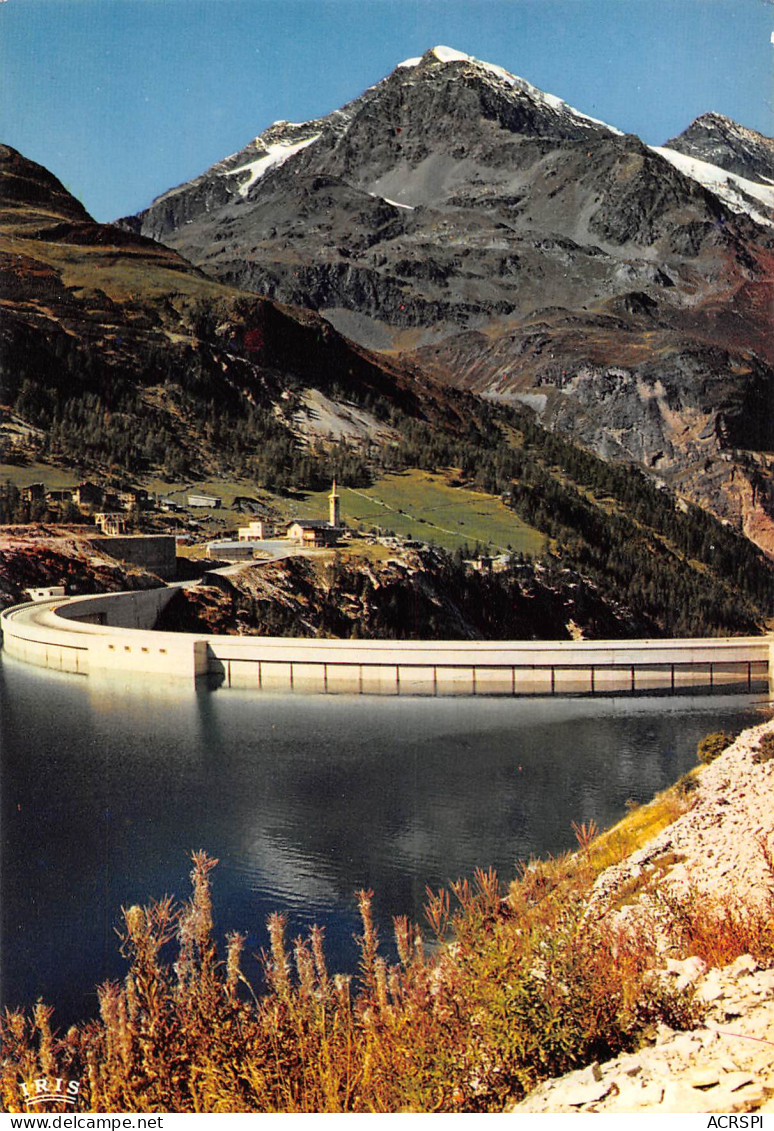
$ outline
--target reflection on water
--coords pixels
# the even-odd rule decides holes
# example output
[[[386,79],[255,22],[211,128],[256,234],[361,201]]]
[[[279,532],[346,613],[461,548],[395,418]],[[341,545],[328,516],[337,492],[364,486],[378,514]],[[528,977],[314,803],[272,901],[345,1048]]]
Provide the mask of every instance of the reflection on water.
[[[271,909],[288,911],[293,934],[315,921],[325,925],[331,967],[353,968],[354,890],[371,886],[384,940],[393,914],[409,913],[421,921],[424,890],[491,864],[509,878],[518,860],[572,847],[572,820],[609,824],[621,814],[627,799],[645,800],[695,763],[696,742],[707,730],[740,728],[768,717],[768,702],[747,697],[580,700],[459,700],[298,697],[195,690],[188,684],[80,678],[42,671],[5,660],[0,668],[0,749],[2,753],[2,927],[0,960],[2,1004],[32,1003],[39,994],[56,1005],[60,1025],[95,1008],[94,983],[124,973],[115,934],[121,907],[169,892],[187,896],[188,851],[201,847],[221,861],[213,877],[217,929],[249,931],[248,949],[257,954],[266,944],[264,921]]]

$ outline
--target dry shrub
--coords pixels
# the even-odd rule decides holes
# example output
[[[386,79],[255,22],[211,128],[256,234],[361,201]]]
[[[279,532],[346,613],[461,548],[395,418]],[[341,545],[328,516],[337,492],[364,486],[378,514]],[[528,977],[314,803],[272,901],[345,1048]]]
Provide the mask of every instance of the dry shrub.
[[[523,1094],[544,1078],[635,1047],[645,1027],[660,1018],[674,1025],[692,1023],[685,1001],[665,993],[656,1001],[647,977],[655,959],[651,944],[589,919],[586,906],[593,873],[590,827],[578,826],[583,852],[524,872],[506,900],[495,872],[482,870],[428,897],[427,918],[436,940],[428,956],[419,929],[402,917],[393,923],[399,963],[393,965],[380,953],[370,891],[357,893],[362,929],[357,979],[328,973],[320,927],[288,944],[283,916],[270,917],[265,993],[255,996],[240,967],[244,936],[229,935],[225,960],[219,960],[212,934],[210,874],[215,862],[199,852],[193,856],[192,898],[180,907],[167,900],[125,910],[122,946],[131,966],[123,984],[108,983],[99,989],[100,1017],[57,1039],[41,1006],[30,1020],[15,1012],[0,1022],[3,1051],[0,1092],[6,1110],[24,1109],[19,1083],[44,1071],[81,1080],[82,1106],[100,1112],[213,1112],[498,1111],[509,1097]]]
[[[761,836],[757,843],[768,877],[768,888],[757,903],[732,895],[714,896],[694,891],[682,896],[662,891],[658,896],[661,912],[668,922],[671,935],[685,957],[696,955],[712,967],[723,967],[742,955],[750,954],[764,966],[774,965],[774,857],[766,839]]]
[[[774,961],[774,924],[770,909],[751,907],[735,897],[718,898],[694,893],[680,899],[662,897],[661,903],[670,919],[670,930],[682,955],[686,957],[696,955],[713,967],[725,966],[741,955],[750,954],[764,965],[772,965]]]
[[[765,732],[761,736],[757,747],[753,756],[753,762],[757,764],[763,764],[774,758],[774,732]]]
[[[721,731],[707,734],[699,742],[697,748],[697,757],[699,761],[704,764],[708,764],[715,760],[734,740],[734,735]]]

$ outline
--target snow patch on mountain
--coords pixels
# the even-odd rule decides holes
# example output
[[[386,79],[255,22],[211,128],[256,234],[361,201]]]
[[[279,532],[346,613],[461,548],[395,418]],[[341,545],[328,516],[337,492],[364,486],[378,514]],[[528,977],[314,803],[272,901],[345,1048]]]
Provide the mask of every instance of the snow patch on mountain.
[[[720,167],[689,156],[667,147],[649,147],[656,153],[663,157],[681,172],[690,177],[713,193],[734,212],[747,214],[757,223],[774,227],[774,188],[762,184],[731,173]],[[771,211],[768,215],[754,206],[754,201],[758,201]]]
[[[320,132],[311,137],[295,143],[281,142],[264,146],[267,152],[256,160],[230,170],[224,175],[250,174],[247,180],[239,186],[238,191],[242,197],[246,197],[252,187],[269,169],[278,167],[286,162],[290,158],[313,143],[320,137]]]
[[[432,48],[432,53],[440,62],[445,63],[460,61],[473,62],[473,57],[449,47],[443,45],[439,45]]]
[[[368,195],[374,198],[383,200],[386,203],[398,208],[415,211],[415,206],[402,203],[390,198],[370,191]]]

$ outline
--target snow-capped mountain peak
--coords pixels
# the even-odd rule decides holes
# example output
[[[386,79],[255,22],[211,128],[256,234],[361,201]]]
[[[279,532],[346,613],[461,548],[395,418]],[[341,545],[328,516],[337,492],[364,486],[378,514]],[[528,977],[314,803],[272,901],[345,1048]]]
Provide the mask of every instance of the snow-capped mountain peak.
[[[526,95],[534,101],[560,114],[570,115],[581,124],[587,122],[596,127],[602,127],[616,135],[623,136],[621,131],[605,122],[579,111],[558,97],[543,91],[526,80],[511,73],[501,66],[477,59],[476,57],[444,45],[437,45],[421,56],[407,59],[398,64],[396,70],[417,68],[425,62],[447,64],[464,63],[510,87],[511,89]]]
[[[765,184],[774,184],[774,139],[742,125],[717,112],[700,114],[682,134],[664,143],[669,149],[717,166],[739,177]]]

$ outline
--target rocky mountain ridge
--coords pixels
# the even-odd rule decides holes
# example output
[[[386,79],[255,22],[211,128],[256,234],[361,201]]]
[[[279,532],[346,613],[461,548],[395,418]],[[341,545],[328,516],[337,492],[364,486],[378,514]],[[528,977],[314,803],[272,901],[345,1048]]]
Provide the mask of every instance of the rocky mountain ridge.
[[[710,112],[697,117],[684,132],[666,142],[665,146],[675,151],[714,165],[747,179],[763,183],[774,184],[774,139],[739,124],[721,114]]]
[[[731,217],[717,207],[718,198],[641,142],[582,114],[503,69],[446,48],[434,48],[419,59],[408,60],[358,98],[327,117],[303,124],[277,122],[243,149],[188,183],[162,194],[145,212],[118,223],[174,246],[210,272],[260,292],[327,311],[335,319],[342,311],[386,325],[396,345],[400,328],[440,323],[435,333],[488,321],[491,316],[538,310],[567,290],[564,268],[577,258],[578,288],[561,299],[573,305],[633,289],[632,282],[671,288],[694,281],[691,262],[705,243],[734,244],[715,237]],[[672,278],[665,262],[660,276],[652,265],[657,253],[674,262]],[[485,261],[495,282],[487,285],[484,271],[459,260]],[[536,262],[532,288],[525,256]]]

